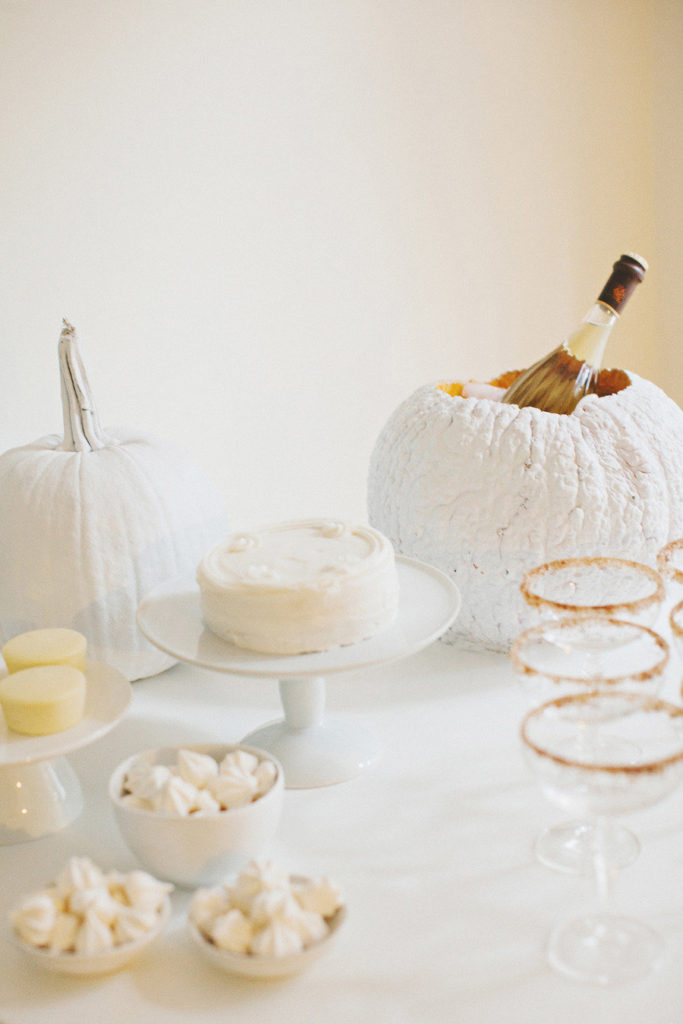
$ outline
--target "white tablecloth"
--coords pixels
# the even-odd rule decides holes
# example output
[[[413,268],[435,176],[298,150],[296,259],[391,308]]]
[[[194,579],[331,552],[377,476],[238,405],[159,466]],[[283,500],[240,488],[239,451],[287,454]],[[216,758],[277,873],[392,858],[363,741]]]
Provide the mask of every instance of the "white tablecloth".
[[[621,873],[616,890],[621,908],[645,919],[666,936],[668,956],[659,970],[646,979],[608,990],[580,984],[556,975],[545,963],[544,948],[549,930],[558,917],[592,902],[593,879],[559,874],[537,864],[531,847],[537,831],[563,815],[545,802],[523,763],[516,730],[526,706],[505,656],[467,653],[439,643],[403,662],[327,680],[328,712],[356,719],[374,731],[382,743],[381,759],[352,781],[320,789],[287,791],[280,831],[268,854],[295,872],[330,875],[344,888],[350,915],[337,945],[307,973],[278,983],[237,980],[204,962],[184,932],[189,893],[176,890],[170,930],[137,963],[117,974],[97,979],[76,979],[40,972],[9,942],[7,924],[0,929],[0,1021],[4,1024],[119,1022],[233,1021],[237,1024],[299,1022],[405,1024],[679,1024],[683,1019],[683,798],[680,791],[661,804],[628,819],[643,843],[639,860]],[[106,796],[107,777],[120,760],[139,749],[169,742],[237,741],[253,728],[281,714],[276,681],[239,679],[179,664],[160,676],[135,683],[132,707],[112,733],[70,757],[84,788],[85,808],[79,819],[61,832],[31,843],[0,848],[2,917],[19,896],[50,880],[70,855],[88,855],[105,867],[126,870],[137,865],[119,836]]]

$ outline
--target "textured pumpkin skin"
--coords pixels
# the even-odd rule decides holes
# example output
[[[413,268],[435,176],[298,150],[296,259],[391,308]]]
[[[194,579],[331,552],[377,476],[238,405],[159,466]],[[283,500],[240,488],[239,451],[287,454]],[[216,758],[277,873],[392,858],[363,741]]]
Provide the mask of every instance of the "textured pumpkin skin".
[[[0,643],[28,629],[59,625],[77,629],[87,637],[89,657],[111,664],[131,680],[158,673],[172,665],[174,660],[148,643],[137,629],[135,616],[139,599],[157,584],[178,574],[192,574],[205,551],[228,531],[221,501],[201,469],[182,451],[166,442],[125,431],[110,431],[109,443],[100,449],[80,451],[61,451],[62,437],[50,436],[0,454]]]
[[[463,596],[461,615],[444,639],[469,647],[505,651],[527,620],[518,588],[525,570],[554,558],[597,555],[626,557],[653,565],[660,547],[683,532],[683,411],[655,385],[629,372],[630,384],[616,394],[585,397],[572,415],[557,415],[482,399],[453,397],[436,385],[424,385],[399,406],[383,428],[371,456],[368,485],[368,511],[371,524],[389,536],[398,551],[441,568],[455,580]]]

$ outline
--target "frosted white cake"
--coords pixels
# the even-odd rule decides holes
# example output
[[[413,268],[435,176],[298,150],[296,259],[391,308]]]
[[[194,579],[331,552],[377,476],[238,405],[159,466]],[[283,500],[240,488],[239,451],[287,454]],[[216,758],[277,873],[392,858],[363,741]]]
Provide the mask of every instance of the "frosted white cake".
[[[272,525],[251,533],[234,533],[213,547],[201,561],[197,573],[203,622],[214,634],[236,646],[265,653],[296,654],[326,650],[364,640],[378,633],[392,622],[398,610],[398,580],[392,543],[380,532],[368,526],[358,526],[330,520],[307,520]]]

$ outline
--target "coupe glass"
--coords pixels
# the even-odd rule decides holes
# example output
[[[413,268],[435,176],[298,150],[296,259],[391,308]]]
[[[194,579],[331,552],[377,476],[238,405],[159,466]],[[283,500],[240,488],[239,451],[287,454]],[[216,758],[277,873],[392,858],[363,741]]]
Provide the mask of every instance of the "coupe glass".
[[[676,788],[683,777],[683,709],[657,699],[614,690],[610,692],[577,694],[553,700],[531,711],[522,722],[521,731],[524,752],[545,796],[557,805],[594,818],[597,827],[594,854],[599,907],[559,924],[552,933],[547,954],[551,967],[576,979],[610,984],[629,980],[648,973],[660,959],[663,949],[663,939],[644,923],[619,914],[613,904],[613,872],[603,843],[614,815],[637,811],[659,802]],[[586,717],[608,718],[624,739],[640,751],[636,759],[626,764],[608,753],[568,754],[581,719]]]
[[[595,557],[561,559],[540,565],[526,573],[521,584],[521,592],[527,604],[542,618],[555,618],[578,614],[607,616],[650,625],[655,621],[665,596],[665,588],[661,577],[657,571],[643,564],[619,558]]]
[[[672,639],[678,655],[679,663],[683,662],[683,601],[681,601],[673,607],[670,613],[669,621]],[[680,696],[683,700],[683,681],[680,690]]]
[[[569,694],[618,690],[652,696],[662,688],[669,660],[669,644],[649,627],[600,616],[581,616],[547,621],[524,632],[513,643],[510,654],[518,680],[534,705]],[[566,872],[582,872],[593,868],[596,834],[593,822],[575,820],[555,825],[543,831],[536,841],[535,850],[538,859],[547,866]],[[638,756],[638,748],[631,742],[605,731],[607,706],[600,717],[595,715],[596,707],[569,705],[566,713],[579,716],[573,724],[572,738],[575,748],[565,751],[572,756],[612,756],[627,761]],[[609,863],[623,868],[638,856],[639,840],[626,827],[614,825],[608,836],[603,835],[602,840]]]
[[[666,545],[659,553],[657,560],[657,566],[666,586],[669,612],[668,622],[673,647],[678,657],[679,670],[683,665],[683,538],[679,538]],[[679,694],[683,695],[683,683]]]
[[[683,593],[683,537],[671,542],[660,551],[657,558],[657,569],[673,594]]]

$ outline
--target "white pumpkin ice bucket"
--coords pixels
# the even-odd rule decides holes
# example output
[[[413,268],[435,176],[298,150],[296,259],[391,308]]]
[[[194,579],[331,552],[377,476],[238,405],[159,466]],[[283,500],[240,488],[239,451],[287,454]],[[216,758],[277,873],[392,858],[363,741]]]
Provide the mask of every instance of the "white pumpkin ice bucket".
[[[159,673],[175,662],[143,638],[136,625],[136,608],[143,595],[157,584],[176,575],[193,573],[206,550],[228,531],[223,504],[206,475],[193,458],[174,445],[133,430],[102,431],[72,326],[65,323],[59,342],[64,436],[51,435],[0,454],[0,644],[22,631],[62,625],[78,630],[87,637],[89,657],[109,663],[131,680]]]
[[[418,558],[449,573],[462,593],[462,609],[455,624],[442,639],[465,647],[506,651],[526,621],[519,585],[526,569],[555,558],[599,555],[630,558],[653,566],[660,547],[683,532],[683,412],[659,387],[629,372],[612,370],[601,373],[602,394],[585,397],[571,415],[559,415],[480,398],[462,398],[459,383],[421,386],[399,406],[382,429],[371,456],[368,485],[368,520],[391,539],[398,553]],[[512,372],[490,383],[506,388],[517,374]]]

